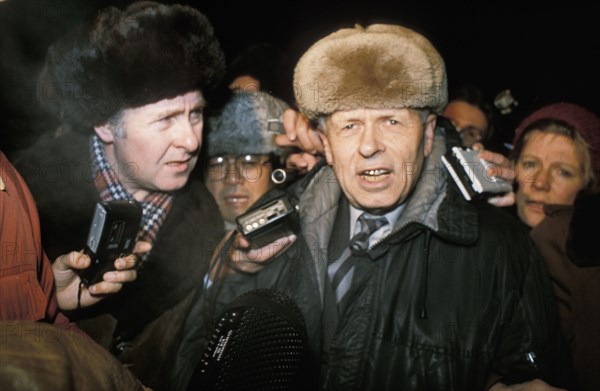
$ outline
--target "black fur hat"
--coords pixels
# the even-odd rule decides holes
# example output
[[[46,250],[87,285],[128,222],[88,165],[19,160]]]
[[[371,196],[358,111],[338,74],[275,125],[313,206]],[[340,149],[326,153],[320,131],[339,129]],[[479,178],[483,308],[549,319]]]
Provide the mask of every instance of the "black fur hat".
[[[224,73],[225,65],[224,57],[211,25],[205,16],[193,8],[181,5],[165,5],[153,2],[142,1],[133,3],[123,11],[110,7],[101,11],[93,22],[78,28],[52,45],[47,54],[45,66],[38,81],[38,94],[43,104],[57,114],[63,122],[85,129],[103,124],[122,109],[137,107],[174,97],[196,89],[204,90],[217,84]]]

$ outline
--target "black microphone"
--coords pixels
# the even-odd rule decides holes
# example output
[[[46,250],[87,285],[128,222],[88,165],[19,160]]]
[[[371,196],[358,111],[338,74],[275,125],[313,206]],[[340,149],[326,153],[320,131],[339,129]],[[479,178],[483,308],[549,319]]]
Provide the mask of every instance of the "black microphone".
[[[293,300],[282,293],[271,289],[258,289],[243,294],[228,304],[218,320],[216,326],[187,390],[303,390],[306,379],[308,348],[304,318]]]

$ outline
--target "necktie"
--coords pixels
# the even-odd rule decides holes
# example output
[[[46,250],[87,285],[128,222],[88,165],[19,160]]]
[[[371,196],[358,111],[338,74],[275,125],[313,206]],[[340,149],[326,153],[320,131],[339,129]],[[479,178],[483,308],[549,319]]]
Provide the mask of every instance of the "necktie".
[[[349,289],[352,281],[354,268],[356,260],[356,256],[367,251],[370,237],[373,233],[388,223],[386,218],[382,216],[376,216],[370,215],[365,212],[358,218],[357,222],[359,229],[351,239],[348,248],[346,248],[339,258],[333,262],[328,267],[328,274],[331,281],[333,290],[335,291],[336,301],[338,305]]]

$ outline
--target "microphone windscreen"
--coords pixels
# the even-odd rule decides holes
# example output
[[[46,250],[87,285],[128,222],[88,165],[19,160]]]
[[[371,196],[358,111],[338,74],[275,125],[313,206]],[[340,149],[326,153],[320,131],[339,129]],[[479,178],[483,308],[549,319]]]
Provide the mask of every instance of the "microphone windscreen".
[[[303,390],[302,383],[306,380],[303,373],[306,367],[307,345],[306,328],[302,314],[292,299],[280,292],[270,289],[257,289],[241,295],[226,306],[218,321],[198,366],[191,380],[188,390]]]

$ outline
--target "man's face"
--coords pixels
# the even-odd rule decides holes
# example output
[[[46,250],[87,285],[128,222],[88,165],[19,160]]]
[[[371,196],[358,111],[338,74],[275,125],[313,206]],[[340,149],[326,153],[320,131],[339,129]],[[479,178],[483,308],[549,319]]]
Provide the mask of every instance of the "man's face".
[[[449,119],[457,129],[461,136],[463,146],[470,147],[475,143],[479,142],[485,138],[486,132],[488,125],[485,114],[476,106],[463,101],[450,101],[446,107],[442,115]]]
[[[181,188],[185,185],[192,170],[196,164],[202,136],[204,98],[198,90],[169,99],[124,111],[120,126],[105,125],[96,128],[96,132],[105,144],[105,149],[109,162],[113,167],[118,166],[119,179],[125,187],[138,200],[142,200],[150,191],[173,191]]]
[[[206,186],[215,199],[222,215],[225,220],[234,223],[236,218],[243,213],[271,187],[270,175],[271,171],[268,155],[239,155],[235,156],[214,156],[209,159],[206,174]]]
[[[361,109],[336,112],[326,119],[323,137],[327,160],[334,170],[340,184],[350,203],[357,208],[379,214],[394,208],[404,202],[416,183],[425,157],[432,152],[435,115],[429,114],[424,125],[420,111],[403,108],[401,109]]]

